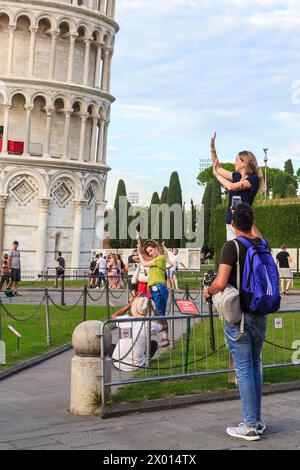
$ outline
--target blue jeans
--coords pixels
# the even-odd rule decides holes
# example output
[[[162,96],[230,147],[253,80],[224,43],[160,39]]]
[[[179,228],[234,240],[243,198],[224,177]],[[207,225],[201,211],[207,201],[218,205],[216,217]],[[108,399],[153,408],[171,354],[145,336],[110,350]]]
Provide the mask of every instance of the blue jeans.
[[[245,425],[252,427],[256,427],[257,421],[261,419],[261,407],[263,382],[261,353],[266,334],[267,324],[267,315],[263,315],[245,314],[245,327],[244,332],[238,341],[233,340],[239,338],[240,332],[240,324],[235,325],[225,322],[225,340],[229,349],[232,353],[239,386]]]
[[[168,292],[167,286],[164,284],[157,284],[155,285],[150,287],[151,297],[154,302],[156,306],[157,313],[161,316],[165,316],[166,314],[166,310],[168,298],[169,293]]]

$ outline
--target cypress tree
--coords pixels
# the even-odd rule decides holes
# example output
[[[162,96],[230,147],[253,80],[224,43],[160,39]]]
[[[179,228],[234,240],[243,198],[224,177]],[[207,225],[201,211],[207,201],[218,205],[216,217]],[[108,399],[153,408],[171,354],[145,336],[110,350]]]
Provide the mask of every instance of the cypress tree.
[[[291,159],[290,159],[285,162],[284,171],[285,172],[291,175],[292,176],[294,176],[294,171],[293,164]]]
[[[149,226],[149,238],[155,238],[159,239],[159,210],[160,200],[159,196],[157,192],[154,192],[152,196],[152,197],[148,214]]]
[[[130,222],[130,220],[126,221],[126,217],[128,219],[128,211],[131,206],[127,199],[127,195],[125,182],[121,179],[118,184],[114,205],[115,214],[116,214],[116,239],[110,239],[110,244],[112,248],[129,248],[131,244],[128,234],[128,225]],[[126,197],[127,202],[125,208],[120,207],[120,197]],[[127,237],[124,236],[127,234]]]
[[[180,182],[179,177],[177,172],[173,172],[170,179],[169,189],[168,194],[168,198],[167,202],[170,208],[174,205],[180,206],[182,212],[182,203],[183,205],[182,196],[182,191]],[[182,235],[181,233],[181,238],[175,238],[175,234],[176,224],[180,224],[180,221],[175,220],[174,214],[171,212],[170,223],[170,239],[168,244],[170,248],[175,248],[181,246],[181,241]]]
[[[273,193],[275,198],[284,198],[286,195],[287,187],[288,185],[286,181],[286,178],[283,172],[282,172],[278,174],[278,175],[275,179],[273,189]]]
[[[160,200],[160,206],[164,205],[168,203],[168,195],[169,189],[166,185],[163,189]],[[159,215],[159,241],[162,242],[163,240],[163,228],[162,230],[163,224],[163,216],[161,212]]]

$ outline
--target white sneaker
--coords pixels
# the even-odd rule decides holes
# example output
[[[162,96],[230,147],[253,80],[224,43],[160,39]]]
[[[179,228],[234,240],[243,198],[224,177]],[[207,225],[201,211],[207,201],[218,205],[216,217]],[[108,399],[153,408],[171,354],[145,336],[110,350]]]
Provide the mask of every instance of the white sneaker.
[[[267,427],[266,424],[263,420],[259,420],[257,423],[257,433],[260,435],[264,435],[262,434],[266,431]]]
[[[237,438],[241,438],[250,441],[255,441],[260,440],[260,437],[256,428],[251,428],[243,424],[243,425],[236,427],[228,427],[226,431],[229,436]]]

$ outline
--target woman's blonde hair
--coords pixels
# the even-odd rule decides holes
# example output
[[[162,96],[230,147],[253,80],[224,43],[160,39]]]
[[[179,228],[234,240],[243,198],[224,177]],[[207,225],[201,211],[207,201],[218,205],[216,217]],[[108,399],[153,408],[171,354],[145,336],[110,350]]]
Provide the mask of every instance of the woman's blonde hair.
[[[255,175],[259,177],[259,183],[260,181],[258,193],[262,194],[263,193],[265,192],[265,183],[263,175],[261,170],[258,164],[257,160],[255,156],[252,152],[248,151],[243,151],[238,154],[238,156],[242,162],[246,165],[245,171],[248,176]]]

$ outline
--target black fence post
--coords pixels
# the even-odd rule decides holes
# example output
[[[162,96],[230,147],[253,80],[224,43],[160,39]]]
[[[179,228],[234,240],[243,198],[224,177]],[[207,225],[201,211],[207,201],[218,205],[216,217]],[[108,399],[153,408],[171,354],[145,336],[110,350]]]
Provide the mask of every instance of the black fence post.
[[[47,345],[50,346],[51,346],[52,342],[51,335],[50,313],[49,304],[49,297],[48,290],[46,287],[45,292],[45,307],[46,321],[47,339]]]
[[[189,287],[190,286],[186,285],[185,294],[185,300],[190,300],[190,294]]]
[[[65,306],[65,277],[63,274],[61,277],[61,305],[64,306]]]
[[[106,301],[107,315],[107,319],[110,319],[110,307],[109,290],[109,285],[108,278],[106,278],[105,288],[106,290]]]
[[[84,323],[87,319],[87,286],[84,286],[83,299],[83,321]]]

